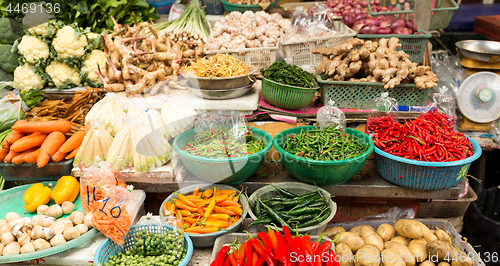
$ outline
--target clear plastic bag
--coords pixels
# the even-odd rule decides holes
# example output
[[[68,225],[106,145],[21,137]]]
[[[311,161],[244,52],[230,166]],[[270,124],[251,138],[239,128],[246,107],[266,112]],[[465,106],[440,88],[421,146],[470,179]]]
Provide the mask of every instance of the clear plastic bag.
[[[231,138],[235,140],[241,139],[248,135],[249,131],[247,127],[247,123],[245,117],[236,111],[224,110],[219,110],[214,114],[202,114],[195,122],[195,130],[196,138],[206,139],[208,137],[212,135],[216,135],[212,138],[220,139],[227,138],[226,134],[230,133]]]
[[[91,128],[87,132],[82,142],[81,147],[76,155],[73,163],[75,167],[88,167],[94,163],[102,161],[106,161],[109,148],[113,142],[113,138],[109,132],[102,127],[98,120],[91,123]]]
[[[325,4],[318,4],[318,3],[306,10],[299,6],[292,15],[292,24],[288,31],[285,31],[285,41],[291,41],[333,35],[337,33],[336,29],[332,21],[332,10]]]
[[[413,219],[415,216],[415,212],[413,209],[409,208],[404,209],[397,207],[392,207],[385,213],[378,214],[367,216],[364,217],[356,221],[380,220],[390,220],[409,219]]]
[[[12,103],[8,97],[8,95],[0,100],[0,133],[12,127],[16,121],[24,119],[25,115],[22,109],[22,101],[20,100]]]
[[[399,118],[399,107],[398,103],[396,99],[389,97],[389,92],[385,92],[381,94],[381,96],[373,99],[370,105],[371,108],[368,116],[366,128],[366,133],[369,134],[373,132],[377,129],[377,122],[392,123],[397,122]]]
[[[118,129],[120,119],[125,118],[126,114],[123,109],[118,103],[126,96],[120,96],[116,94],[112,93],[108,93],[105,97],[94,105],[84,119],[87,126],[91,126],[97,122],[107,131],[114,137]]]
[[[462,81],[468,76],[468,72],[461,66],[460,61],[460,57],[456,56],[448,56],[447,51],[433,51],[432,54],[431,60],[433,72],[436,73],[438,80],[438,84],[434,89],[435,92],[440,92],[441,88],[446,88],[451,93],[456,94]]]
[[[338,108],[333,106],[336,104],[333,100],[330,100],[327,105],[320,108],[317,112],[317,116],[316,120],[317,122],[316,126],[318,129],[323,130],[327,128],[331,128],[346,131],[346,118],[344,113]]]
[[[455,98],[446,87],[441,87],[439,93],[434,93],[430,95],[431,100],[430,104],[426,106],[428,110],[437,109],[438,112],[444,114],[448,116],[447,123],[453,129],[455,125],[456,111]]]

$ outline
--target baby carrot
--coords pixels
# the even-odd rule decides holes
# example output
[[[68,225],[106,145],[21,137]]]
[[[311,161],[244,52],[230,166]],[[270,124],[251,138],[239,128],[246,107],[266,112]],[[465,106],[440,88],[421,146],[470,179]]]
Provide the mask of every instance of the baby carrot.
[[[14,125],[11,129],[27,133],[31,133],[35,132],[44,133],[48,134],[57,131],[59,131],[65,134],[71,131],[71,122],[64,120],[58,120],[56,121],[31,122],[23,123],[18,125]]]
[[[11,163],[12,160],[18,153],[11,150],[9,152],[4,159],[4,163]]]
[[[46,138],[47,134],[38,133],[34,133],[27,136],[25,136],[19,139],[11,145],[10,149],[15,152],[23,152],[23,151],[31,149],[31,148],[40,147]]]
[[[24,163],[24,157],[30,153],[35,151],[38,148],[34,148],[30,149],[20,153],[13,158],[12,161],[13,164],[20,164]]]
[[[9,151],[10,150],[1,148],[0,151],[0,161],[3,161],[9,152]]]
[[[71,159],[75,157],[79,150],[80,146],[77,147],[77,148],[73,150],[70,154],[69,154],[64,158],[67,160]]]
[[[6,137],[2,143],[2,147],[5,149],[6,149],[16,141],[26,135],[25,134],[25,133],[14,130],[12,130],[12,132]]]
[[[25,156],[24,156],[23,160],[25,163],[32,164],[36,164],[37,159],[40,153],[40,148],[38,148],[38,149],[30,153]]]
[[[43,143],[40,149],[40,154],[37,159],[37,165],[39,168],[43,167],[49,162],[51,158],[61,146],[64,142],[65,141],[65,137],[63,133],[58,131],[56,131],[49,134]]]
[[[67,140],[64,143],[59,149],[58,151],[62,153],[68,153],[77,148],[80,146],[86,134],[86,132],[82,130],[80,130],[73,135]]]

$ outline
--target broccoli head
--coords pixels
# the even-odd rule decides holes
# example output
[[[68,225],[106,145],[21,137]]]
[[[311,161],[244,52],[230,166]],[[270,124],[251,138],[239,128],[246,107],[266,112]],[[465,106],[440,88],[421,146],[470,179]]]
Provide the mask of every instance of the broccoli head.
[[[18,54],[12,51],[12,45],[8,44],[4,44],[0,45],[0,69],[2,69],[8,72],[12,73],[19,64],[18,59]]]
[[[8,82],[13,81],[13,74],[7,72],[2,69],[0,69],[0,82]]]
[[[0,31],[0,44],[13,44],[17,39],[21,38],[24,34],[24,32],[19,23],[12,19],[6,18],[1,18],[0,21],[0,29],[2,29],[2,31]]]

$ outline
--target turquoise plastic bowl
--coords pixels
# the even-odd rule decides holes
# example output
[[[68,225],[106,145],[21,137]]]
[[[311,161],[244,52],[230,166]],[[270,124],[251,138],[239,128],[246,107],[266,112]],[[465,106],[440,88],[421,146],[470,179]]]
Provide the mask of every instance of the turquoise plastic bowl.
[[[277,134],[274,139],[274,146],[280,156],[282,163],[291,175],[300,181],[313,184],[320,186],[331,186],[340,184],[355,176],[360,170],[364,164],[368,156],[373,152],[374,146],[373,142],[369,136],[359,131],[353,129],[347,128],[347,133],[356,136],[366,143],[368,147],[364,153],[357,157],[344,160],[332,161],[322,161],[309,159],[294,155],[284,150],[283,146],[289,135],[299,134],[302,129],[307,130],[315,129],[315,126],[305,126],[303,127],[297,127],[285,130]]]
[[[108,262],[110,256],[115,255],[120,252],[124,250],[130,250],[134,246],[136,233],[145,229],[149,232],[155,232],[161,234],[174,229],[174,227],[167,224],[160,225],[153,223],[149,224],[144,224],[131,226],[131,227],[125,238],[123,246],[120,246],[108,238],[103,241],[99,247],[98,247],[94,256],[94,265],[104,265],[104,263]],[[183,259],[177,266],[187,266],[193,254],[193,246],[192,242],[190,238],[187,234],[184,234],[184,244],[186,248],[186,255]]]
[[[237,11],[243,13],[246,11],[251,11],[256,12],[261,11],[263,10],[261,6],[259,5],[251,5],[237,4],[226,2],[228,1],[221,0],[224,9],[228,12]],[[279,0],[278,1],[274,1],[270,3],[270,5],[265,9],[267,10],[278,7]]]
[[[250,155],[241,157],[223,159],[215,158],[208,158],[192,155],[182,150],[183,147],[189,142],[194,140],[194,136],[195,130],[193,129],[185,132],[174,139],[173,147],[180,156],[182,162],[187,169],[195,176],[202,180],[213,183],[224,183],[228,184],[241,182],[253,175],[264,161],[267,153],[272,148],[272,139],[271,135],[264,131],[256,128],[251,127],[251,130],[256,137],[263,140],[265,147],[260,151]]]
[[[407,159],[390,154],[375,147],[375,159],[377,171],[382,178],[389,182],[399,186],[421,190],[438,190],[450,188],[459,184],[465,177],[472,162],[479,158],[482,152],[481,148],[477,142],[471,138],[469,138],[474,150],[474,154],[470,157],[462,160],[451,162],[427,162]]]

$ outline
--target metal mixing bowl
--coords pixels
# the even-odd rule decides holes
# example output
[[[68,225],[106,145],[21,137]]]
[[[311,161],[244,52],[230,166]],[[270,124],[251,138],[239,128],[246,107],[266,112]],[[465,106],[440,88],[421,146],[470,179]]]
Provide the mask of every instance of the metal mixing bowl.
[[[249,66],[249,70],[248,74],[236,76],[234,77],[216,78],[196,77],[185,73],[185,75],[188,79],[188,87],[204,90],[224,90],[240,88],[244,87],[255,81],[254,75],[260,70],[253,66]]]
[[[485,62],[494,63],[500,62],[500,42],[492,41],[467,40],[466,40],[464,41],[460,41],[455,44],[459,52],[462,56],[481,61]]]
[[[189,88],[189,89],[192,93],[198,97],[205,99],[212,100],[223,100],[236,98],[247,94],[253,87],[255,83],[255,81],[250,84],[246,86],[241,88],[222,90],[204,90],[193,88]]]

